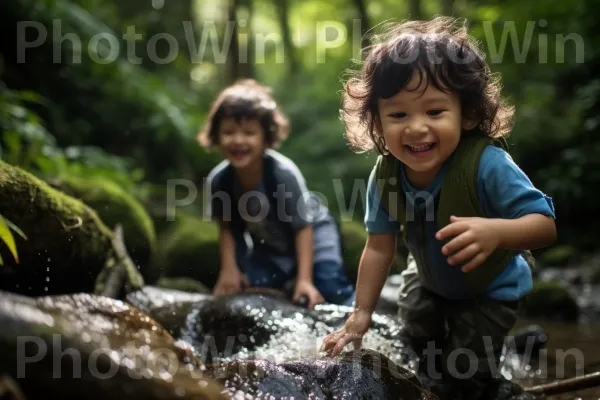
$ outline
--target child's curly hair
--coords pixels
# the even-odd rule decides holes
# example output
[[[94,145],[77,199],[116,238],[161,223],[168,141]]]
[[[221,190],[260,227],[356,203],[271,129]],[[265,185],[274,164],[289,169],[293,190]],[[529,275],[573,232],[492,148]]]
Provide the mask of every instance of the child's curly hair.
[[[370,150],[374,148],[381,154],[387,153],[383,134],[376,129],[378,117],[378,98],[391,98],[407,85],[415,71],[419,74],[420,80],[425,79],[440,90],[454,93],[459,97],[463,116],[479,121],[475,130],[489,137],[507,137],[511,129],[514,108],[503,100],[500,95],[501,87],[500,77],[492,73],[484,60],[485,56],[478,43],[468,35],[466,24],[450,17],[438,17],[429,21],[409,21],[394,25],[381,35],[377,35],[375,44],[369,47],[361,70],[349,71],[350,77],[345,83],[340,117],[345,125],[347,137],[351,145],[357,152]]]
[[[206,123],[196,138],[204,148],[210,149],[218,145],[220,124],[223,119],[232,118],[239,123],[242,119],[256,120],[261,124],[264,134],[265,144],[271,148],[276,148],[287,138],[289,131],[289,123],[287,118],[278,106],[272,96],[272,90],[268,87],[261,85],[253,79],[243,79],[235,82],[220,92],[211,107]]]

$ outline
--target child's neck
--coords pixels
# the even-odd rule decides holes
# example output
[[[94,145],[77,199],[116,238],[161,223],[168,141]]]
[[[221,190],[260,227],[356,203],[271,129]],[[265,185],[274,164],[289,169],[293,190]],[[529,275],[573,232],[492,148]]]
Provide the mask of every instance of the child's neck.
[[[259,157],[251,163],[245,167],[241,168],[236,168],[235,173],[238,181],[243,191],[248,191],[254,189],[262,177],[263,167],[263,157]]]
[[[406,168],[405,173],[406,173],[406,177],[410,184],[416,189],[425,189],[434,180],[437,175],[441,170],[441,168],[436,169],[427,171],[416,171]]]

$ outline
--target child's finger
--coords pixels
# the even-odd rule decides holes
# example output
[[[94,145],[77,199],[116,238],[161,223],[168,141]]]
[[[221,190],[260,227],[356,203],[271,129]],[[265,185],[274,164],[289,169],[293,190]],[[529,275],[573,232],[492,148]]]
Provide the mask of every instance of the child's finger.
[[[330,353],[332,357],[339,355],[345,346],[352,341],[354,341],[362,338],[362,336],[354,333],[346,333],[345,335],[341,337]]]
[[[449,255],[454,253],[459,250],[463,249],[472,243],[473,243],[474,239],[468,232],[464,232],[459,235],[442,247],[442,253],[445,255]]]
[[[461,221],[457,222],[453,222],[449,224],[440,230],[436,234],[436,239],[443,240],[449,237],[453,236],[457,236],[462,233],[467,229],[467,225],[464,222]]]
[[[476,243],[471,243],[465,247],[457,253],[448,258],[448,263],[451,265],[460,264],[472,259],[481,251],[480,246]]]
[[[487,255],[483,253],[478,253],[472,260],[460,269],[464,272],[468,272],[474,269],[480,265],[487,257]]]

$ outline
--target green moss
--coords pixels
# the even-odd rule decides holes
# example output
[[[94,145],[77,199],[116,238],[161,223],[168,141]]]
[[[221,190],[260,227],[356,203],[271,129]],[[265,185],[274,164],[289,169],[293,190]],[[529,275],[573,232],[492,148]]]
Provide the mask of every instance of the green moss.
[[[219,272],[218,228],[214,222],[206,221],[197,216],[182,215],[174,222],[170,222],[172,226],[159,236],[157,243],[157,251],[152,263],[150,282],[162,277],[187,277],[195,279],[211,289],[216,282]]]
[[[544,265],[555,267],[563,266],[567,266],[572,263],[576,261],[579,257],[578,251],[573,246],[565,245],[556,245],[546,250],[540,255],[540,259]]]
[[[342,221],[341,226],[343,249],[342,248],[343,258],[349,278],[354,282],[356,282],[360,260],[368,235],[363,224],[361,222],[353,221]],[[397,254],[393,264],[390,270],[390,274],[398,273],[405,268],[406,261],[405,258],[402,254]]]
[[[579,309],[576,301],[570,293],[566,286],[557,281],[535,281],[532,291],[525,297],[522,309],[522,314],[527,317],[538,318],[555,319],[572,322],[577,321],[579,313]]]
[[[81,291],[92,291],[95,279],[103,267],[112,247],[111,242],[112,233],[100,219],[95,211],[78,200],[56,190],[28,172],[0,161],[0,214],[14,222],[28,237],[26,241],[16,236],[20,264],[16,265],[10,256],[6,247],[0,247],[6,265],[0,270],[0,289],[31,295],[67,293]]]
[[[66,193],[81,200],[96,211],[104,223],[112,229],[118,224],[122,225],[127,252],[143,274],[147,269],[155,246],[156,238],[153,222],[144,207],[134,196],[127,192],[119,185],[105,178],[95,177],[90,179],[70,178],[52,182],[53,185]]]

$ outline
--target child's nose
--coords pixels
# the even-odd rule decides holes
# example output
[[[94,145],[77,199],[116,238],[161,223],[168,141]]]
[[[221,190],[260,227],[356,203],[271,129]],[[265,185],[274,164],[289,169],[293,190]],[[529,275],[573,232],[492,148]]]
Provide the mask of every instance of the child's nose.
[[[405,132],[408,134],[415,134],[426,133],[428,129],[428,128],[427,124],[425,120],[419,117],[413,117],[409,122],[408,126],[406,127]]]

